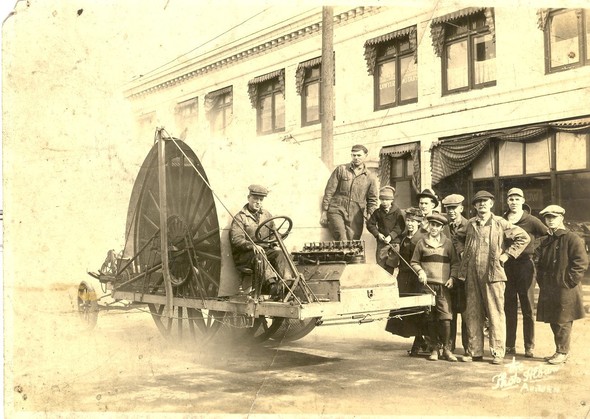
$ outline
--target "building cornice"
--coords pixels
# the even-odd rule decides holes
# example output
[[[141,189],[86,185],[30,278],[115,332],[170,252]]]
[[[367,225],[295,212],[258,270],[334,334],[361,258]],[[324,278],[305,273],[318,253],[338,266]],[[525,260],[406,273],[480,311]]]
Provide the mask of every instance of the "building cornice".
[[[283,34],[272,36],[268,39],[260,41],[264,37],[258,37],[254,40],[244,42],[233,48],[227,48],[234,51],[228,55],[227,50],[197,61],[190,61],[183,64],[182,68],[171,69],[160,75],[147,79],[142,79],[131,82],[131,87],[125,90],[125,96],[132,99],[148,95],[161,90],[180,84],[200,76],[216,71],[243,60],[248,59],[267,52],[272,49],[297,41],[321,31],[321,22],[315,21],[291,30]],[[334,15],[334,25],[345,25],[359,18],[374,14],[379,12],[380,6],[360,6]],[[321,13],[317,13],[312,17],[316,20]],[[273,32],[283,31],[287,25]],[[304,20],[310,21],[310,18]]]

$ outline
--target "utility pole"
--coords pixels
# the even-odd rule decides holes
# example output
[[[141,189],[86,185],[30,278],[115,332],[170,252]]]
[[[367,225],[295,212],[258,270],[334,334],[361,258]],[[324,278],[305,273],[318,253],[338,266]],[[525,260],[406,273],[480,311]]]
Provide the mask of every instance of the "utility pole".
[[[321,123],[321,159],[330,171],[333,167],[333,132],[334,110],[334,67],[333,32],[333,7],[329,6],[322,6],[322,54],[320,95]]]

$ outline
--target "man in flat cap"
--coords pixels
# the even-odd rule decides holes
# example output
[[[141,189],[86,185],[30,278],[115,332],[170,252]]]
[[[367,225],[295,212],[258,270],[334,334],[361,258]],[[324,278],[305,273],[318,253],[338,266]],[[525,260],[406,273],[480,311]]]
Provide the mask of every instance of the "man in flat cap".
[[[264,281],[262,285],[264,293],[275,295],[279,294],[281,284],[272,268],[268,266],[268,262],[284,280],[291,280],[293,275],[285,256],[282,251],[272,244],[256,242],[255,233],[259,225],[273,216],[261,206],[269,191],[263,186],[254,184],[249,186],[248,202],[233,218],[230,231],[230,241],[232,249],[232,254],[236,268],[250,268],[258,275],[262,276]]]
[[[484,327],[486,316],[489,320],[489,343],[493,364],[502,364],[505,353],[506,327],[504,308],[504,295],[506,279],[504,265],[508,259],[518,257],[530,241],[530,237],[524,230],[493,214],[494,196],[486,191],[478,191],[474,196],[472,202],[477,212],[477,216],[470,219],[467,228],[465,245],[458,278],[465,281],[466,293],[466,306],[465,315],[469,339],[468,354],[461,359],[466,362],[483,360],[484,340]]]
[[[340,165],[334,170],[329,179],[326,186],[322,204],[322,212],[320,220],[321,225],[327,225],[334,240],[356,240],[360,239],[363,229],[365,219],[369,218],[378,205],[377,179],[369,172],[364,163],[368,153],[367,147],[361,145],[354,145],[351,150],[352,162]]]
[[[388,256],[389,245],[395,245],[397,250],[399,250],[400,236],[405,228],[405,222],[404,217],[400,209],[393,203],[394,199],[395,189],[391,186],[384,186],[379,192],[380,207],[372,213],[371,217],[367,221],[367,230],[377,239],[376,254],[376,260],[380,267],[393,274],[395,267],[388,264],[388,260],[392,260]]]
[[[533,309],[534,305],[535,271],[533,260],[535,240],[547,233],[547,228],[539,219],[530,214],[530,208],[525,203],[524,192],[519,188],[510,188],[507,194],[507,201],[509,209],[503,215],[511,224],[519,226],[529,234],[531,240],[525,249],[517,258],[508,260],[504,266],[507,278],[505,294],[506,338],[506,354],[517,354],[515,349],[519,301],[523,318],[523,330],[525,357],[532,358],[534,346],[534,326]]]
[[[464,249],[468,220],[461,214],[464,210],[463,204],[465,197],[459,194],[452,194],[445,197],[441,202],[446,212],[449,222],[449,229],[450,237],[459,258],[460,260]],[[451,327],[450,338],[451,350],[454,351],[456,346],[456,340],[458,317],[461,313],[461,335],[462,345],[465,353],[467,353],[468,344],[467,327],[464,315],[466,301],[464,281],[456,281],[451,291],[453,316],[451,320]]]
[[[538,249],[539,256],[537,281],[540,289],[539,299],[537,307],[537,321],[549,323],[553,332],[556,351],[552,356],[545,358],[548,363],[556,365],[564,363],[569,357],[571,335],[573,321],[585,317],[581,281],[588,266],[588,258],[583,240],[574,233],[566,229],[564,222],[565,209],[557,205],[550,205],[544,209],[540,213],[549,229],[549,234],[543,238]]]

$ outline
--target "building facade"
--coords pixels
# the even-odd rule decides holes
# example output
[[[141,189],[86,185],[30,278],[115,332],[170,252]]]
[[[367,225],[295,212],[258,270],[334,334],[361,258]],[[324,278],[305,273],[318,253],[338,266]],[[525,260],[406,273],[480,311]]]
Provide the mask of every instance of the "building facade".
[[[534,214],[551,203],[563,206],[570,221],[590,222],[587,210],[590,205],[590,9],[541,9],[509,7],[475,7],[458,9],[446,7],[434,9],[378,7],[334,7],[334,162],[349,162],[350,145],[363,142],[370,150],[369,166],[377,172],[381,183],[396,186],[399,207],[416,205],[415,192],[430,186],[440,195],[462,193],[469,201],[477,190],[485,189],[497,195],[496,214],[505,208],[505,192],[515,185],[523,189]],[[258,136],[270,142],[287,141],[296,142],[318,157],[321,151],[321,12],[321,7],[272,26],[132,82],[125,92],[137,116],[138,135],[152,135],[155,125],[162,125],[179,138],[207,138],[210,142],[221,136],[238,140]]]

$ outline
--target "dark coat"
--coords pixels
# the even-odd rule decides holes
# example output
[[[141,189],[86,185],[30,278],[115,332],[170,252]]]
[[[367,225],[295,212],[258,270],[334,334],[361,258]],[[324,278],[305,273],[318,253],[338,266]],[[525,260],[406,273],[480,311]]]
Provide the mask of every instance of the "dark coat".
[[[413,315],[400,318],[393,318],[389,319],[386,325],[385,330],[393,334],[405,337],[417,336],[423,334],[425,317],[422,315]],[[417,276],[405,262],[400,261],[397,279],[400,297],[411,295],[422,294],[422,286],[419,281]],[[422,234],[417,232],[411,239],[407,238],[405,231],[401,238],[399,254],[409,263],[415,249],[417,242],[423,238]]]
[[[405,219],[400,209],[393,203],[388,213],[381,207],[374,211],[366,223],[367,229],[374,237],[378,239],[380,233],[387,237],[389,235],[392,239],[391,243],[399,243],[399,237],[405,229]]]
[[[538,249],[539,256],[537,280],[540,290],[537,311],[537,321],[549,323],[564,323],[585,317],[581,281],[588,266],[588,258],[583,241],[579,236],[567,230],[560,229],[550,235],[543,238]]]

